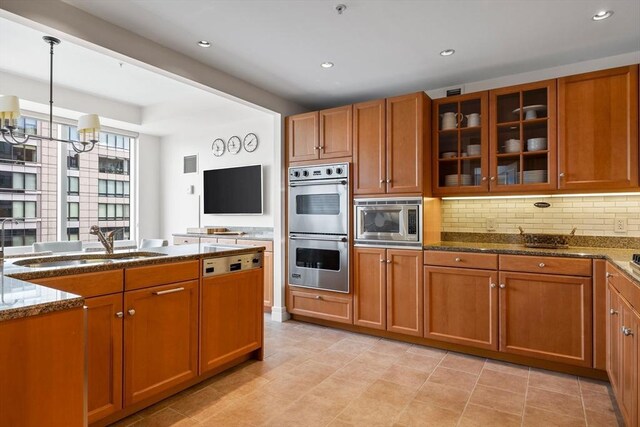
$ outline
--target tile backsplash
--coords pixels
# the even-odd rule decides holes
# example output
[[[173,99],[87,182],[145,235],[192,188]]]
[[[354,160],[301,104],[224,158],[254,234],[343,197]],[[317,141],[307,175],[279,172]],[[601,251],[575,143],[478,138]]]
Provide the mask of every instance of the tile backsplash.
[[[640,237],[640,193],[631,195],[543,197],[537,198],[498,198],[443,200],[442,207],[442,232],[490,233],[519,233],[518,226],[522,226],[525,232],[554,233],[568,233],[575,226],[577,235],[594,236]],[[614,228],[615,219],[627,218],[627,233],[615,233]],[[551,206],[547,208],[534,207],[535,202],[548,202]],[[495,230],[487,231],[487,221],[495,220]]]

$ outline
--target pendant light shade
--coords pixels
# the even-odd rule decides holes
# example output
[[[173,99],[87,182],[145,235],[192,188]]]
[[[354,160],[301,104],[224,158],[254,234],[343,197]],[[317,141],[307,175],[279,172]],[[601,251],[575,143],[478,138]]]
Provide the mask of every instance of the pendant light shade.
[[[94,114],[88,114],[80,117],[78,121],[78,131],[81,141],[86,141],[97,142],[100,130],[100,120],[98,115]]]
[[[4,121],[7,120],[14,120],[18,118],[20,114],[20,110],[19,99],[17,96],[5,95],[7,96],[0,96],[0,120]]]

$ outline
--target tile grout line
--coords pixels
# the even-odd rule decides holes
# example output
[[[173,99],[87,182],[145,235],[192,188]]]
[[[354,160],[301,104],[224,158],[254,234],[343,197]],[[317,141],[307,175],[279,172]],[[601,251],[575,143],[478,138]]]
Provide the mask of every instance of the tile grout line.
[[[524,427],[525,418],[525,414],[527,405],[527,399],[528,395],[531,370],[529,367],[527,370],[527,380],[524,399],[522,411],[521,427]]]
[[[473,394],[478,384],[480,376],[485,369],[486,363],[487,363],[487,359],[485,359],[482,368],[479,373],[477,377],[473,387],[466,402],[462,412],[455,426],[459,426],[462,421],[465,412],[469,404]]]

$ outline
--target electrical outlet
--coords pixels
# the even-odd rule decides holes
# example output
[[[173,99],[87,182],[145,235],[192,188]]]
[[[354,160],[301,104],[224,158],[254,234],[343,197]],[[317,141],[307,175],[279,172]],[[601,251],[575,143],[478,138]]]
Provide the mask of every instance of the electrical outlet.
[[[486,220],[486,230],[489,231],[495,231],[496,229],[496,218],[492,217],[487,217]]]
[[[626,233],[627,231],[627,218],[616,218],[614,222],[614,231],[617,233]]]

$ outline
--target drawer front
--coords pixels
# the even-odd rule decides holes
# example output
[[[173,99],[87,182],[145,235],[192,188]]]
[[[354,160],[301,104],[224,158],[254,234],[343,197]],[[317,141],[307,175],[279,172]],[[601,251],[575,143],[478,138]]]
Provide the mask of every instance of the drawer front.
[[[236,243],[236,239],[224,238],[217,238],[217,242],[218,244],[229,245],[235,245]]]
[[[294,314],[328,320],[343,323],[353,324],[352,313],[352,296],[327,295],[326,293],[319,293],[294,290],[290,290],[289,297],[289,311]]]
[[[273,252],[273,243],[274,242],[270,241],[250,240],[238,239],[236,244],[242,245],[255,246],[259,247],[261,246],[265,247],[265,251],[268,252]]]
[[[498,255],[494,254],[487,254],[464,252],[434,251],[424,251],[424,264],[438,266],[468,268],[497,270],[498,266]]]
[[[196,244],[200,243],[200,239],[197,237],[174,236],[174,237],[173,241],[174,245],[191,244]]]
[[[197,260],[182,262],[131,268],[125,269],[125,290],[129,290],[136,289],[198,279],[200,271],[200,261]]]
[[[217,238],[209,237],[203,237],[201,238],[200,239],[200,243],[203,244],[214,244],[218,243],[218,239]]]
[[[627,300],[636,311],[640,311],[640,287],[637,286],[613,265],[609,262],[607,262],[606,273],[607,282],[617,290],[623,298]]]
[[[500,255],[499,259],[500,266],[500,270],[505,271],[525,272],[534,273],[567,275],[578,276],[592,276],[592,259],[586,259],[574,258],[552,257],[529,256],[519,255]]]
[[[121,292],[123,291],[123,270],[112,270],[103,272],[79,274],[49,278],[45,278],[29,280],[29,282],[40,284],[55,289],[76,294],[86,298]]]

